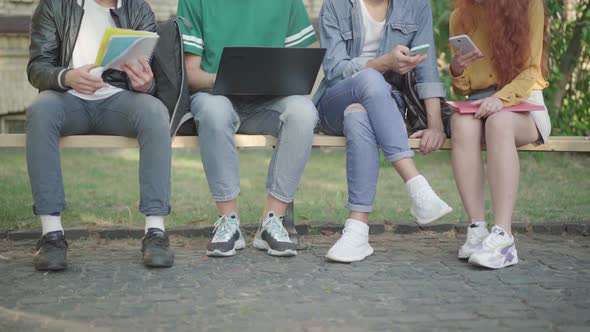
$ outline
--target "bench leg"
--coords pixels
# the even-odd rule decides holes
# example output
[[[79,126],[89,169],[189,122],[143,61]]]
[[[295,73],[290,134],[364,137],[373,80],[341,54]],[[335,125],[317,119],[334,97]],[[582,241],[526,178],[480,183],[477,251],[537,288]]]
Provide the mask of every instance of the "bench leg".
[[[291,240],[294,243],[299,247],[299,241],[297,232],[295,227],[294,214],[294,201],[290,203],[289,202],[286,213],[283,220],[283,225],[288,232]]]

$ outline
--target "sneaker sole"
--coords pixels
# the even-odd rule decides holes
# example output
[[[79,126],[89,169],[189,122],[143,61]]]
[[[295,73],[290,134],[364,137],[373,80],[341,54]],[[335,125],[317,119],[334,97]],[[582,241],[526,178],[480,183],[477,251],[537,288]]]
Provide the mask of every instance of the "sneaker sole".
[[[437,215],[433,217],[425,219],[420,219],[416,214],[413,209],[411,209],[411,213],[416,219],[416,221],[415,221],[418,225],[423,226],[435,221],[440,218],[452,212],[453,210],[449,205],[449,207],[443,210]]]
[[[144,260],[144,265],[150,267],[163,268],[172,267],[174,262],[174,261],[173,257],[172,259],[153,259],[150,261]]]
[[[58,271],[62,271],[67,269],[67,263],[61,263],[59,264],[37,265],[35,265],[35,269],[38,271],[54,271],[54,272]]]
[[[271,249],[267,242],[261,239],[255,239],[253,242],[253,246],[257,249],[262,250],[266,250],[268,255],[282,257],[287,257],[294,256],[298,255],[296,250],[288,249],[281,251]]]
[[[363,260],[367,257],[371,256],[374,252],[373,248],[371,246],[370,249],[365,255],[358,256],[356,257],[346,258],[338,257],[333,255],[327,254],[325,257],[326,259],[334,262],[345,263],[350,263]]]
[[[472,259],[470,258],[468,262],[469,263],[473,265],[490,269],[499,269],[507,267],[514,265],[518,263],[518,257],[514,257],[516,258],[511,262],[507,264],[504,264],[500,266],[493,266],[487,265],[476,260],[477,259]]]
[[[207,250],[205,255],[212,257],[230,257],[235,255],[236,254],[236,250],[240,250],[245,248],[246,246],[245,241],[242,239],[238,239],[234,244],[234,248],[226,252],[223,252],[217,249],[212,251]]]

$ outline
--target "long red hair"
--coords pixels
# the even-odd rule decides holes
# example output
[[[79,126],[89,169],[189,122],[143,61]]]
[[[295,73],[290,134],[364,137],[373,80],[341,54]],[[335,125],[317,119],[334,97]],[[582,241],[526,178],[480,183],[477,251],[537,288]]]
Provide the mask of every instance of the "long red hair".
[[[458,20],[458,29],[460,34],[466,34],[476,29],[478,24],[487,24],[491,33],[489,37],[489,48],[491,52],[491,61],[494,67],[498,80],[498,88],[502,88],[520,74],[524,68],[530,66],[531,57],[530,36],[530,22],[528,12],[530,2],[539,0],[485,0],[478,3],[473,0],[455,0],[454,7],[457,12],[455,16]],[[545,20],[543,48],[543,54],[541,66],[544,76],[548,74],[547,66],[548,54],[548,27],[547,10],[545,7]],[[480,5],[487,18],[478,23],[474,14],[474,8]]]

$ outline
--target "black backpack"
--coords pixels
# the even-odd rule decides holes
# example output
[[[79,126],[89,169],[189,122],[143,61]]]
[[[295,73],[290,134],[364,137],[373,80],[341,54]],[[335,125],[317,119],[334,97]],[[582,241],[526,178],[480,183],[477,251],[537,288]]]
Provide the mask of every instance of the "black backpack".
[[[384,74],[387,81],[391,84],[393,88],[401,92],[403,98],[403,102],[396,100],[401,112],[404,117],[408,136],[419,130],[427,129],[427,111],[423,101],[419,98],[415,87],[416,83],[415,72],[411,70],[408,74],[402,75],[391,71]],[[450,123],[451,117],[454,111],[446,102],[445,100],[441,98],[441,112],[445,135],[449,138],[451,137],[451,128]]]
[[[156,82],[156,88],[155,97],[162,101],[168,110],[170,118],[170,135],[173,136],[187,132],[194,135],[195,129],[191,130],[191,124],[194,129],[194,121],[187,121],[193,118],[190,109],[190,96],[184,60],[184,49],[180,24],[183,24],[190,29],[193,27],[182,17],[174,17],[163,23],[158,26],[159,41],[155,49],[152,64],[152,68]]]

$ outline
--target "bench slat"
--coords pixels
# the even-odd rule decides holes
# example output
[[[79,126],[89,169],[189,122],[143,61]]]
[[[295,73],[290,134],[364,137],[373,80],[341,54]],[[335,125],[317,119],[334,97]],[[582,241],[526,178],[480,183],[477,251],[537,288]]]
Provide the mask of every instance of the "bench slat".
[[[115,136],[80,135],[64,137],[59,141],[62,148],[138,148],[137,139]],[[550,138],[548,143],[543,145],[531,144],[520,147],[518,150],[523,151],[545,151],[590,152],[590,137],[555,136]],[[238,134],[235,137],[237,147],[271,147],[276,144],[276,140],[273,136],[257,135],[242,135]],[[322,135],[315,135],[313,145],[317,147],[344,147],[346,143],[345,137]],[[26,144],[26,134],[0,134],[0,147],[18,147],[23,148]],[[180,136],[175,138],[172,144],[173,148],[194,148],[198,147],[198,139],[193,136]],[[411,149],[417,149],[419,146],[419,139],[409,139]],[[451,149],[451,141],[448,139],[442,149],[447,150]]]

